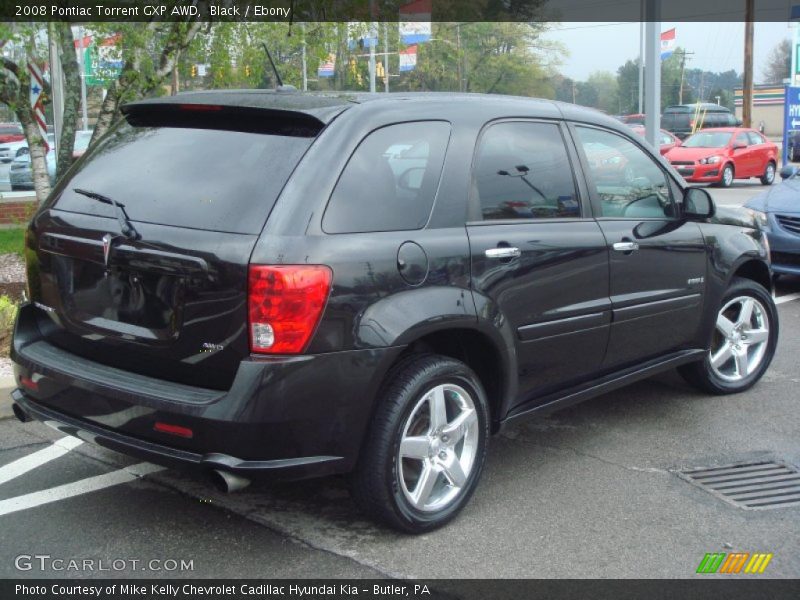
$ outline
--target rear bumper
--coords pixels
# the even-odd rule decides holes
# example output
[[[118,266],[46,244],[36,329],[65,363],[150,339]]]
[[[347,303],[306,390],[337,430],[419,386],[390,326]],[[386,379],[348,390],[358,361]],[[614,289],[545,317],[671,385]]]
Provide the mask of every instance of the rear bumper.
[[[147,377],[97,363],[55,347],[42,338],[38,328],[35,307],[29,303],[20,309],[11,351],[18,389],[12,394],[17,405],[27,415],[71,435],[75,435],[109,449],[164,465],[204,469],[222,469],[250,477],[262,475],[280,479],[294,479],[346,472],[354,467],[381,377],[401,348],[349,351],[317,355],[243,359],[230,390],[210,390]],[[157,421],[191,431],[191,438],[155,430]]]

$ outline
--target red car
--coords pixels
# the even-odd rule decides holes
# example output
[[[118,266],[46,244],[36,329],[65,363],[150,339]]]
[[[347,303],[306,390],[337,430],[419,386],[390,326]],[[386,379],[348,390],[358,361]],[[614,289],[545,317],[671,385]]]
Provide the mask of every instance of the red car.
[[[659,137],[660,149],[660,154],[665,155],[671,150],[677,146],[681,146],[681,140],[669,132],[661,128]],[[645,137],[645,127],[641,125],[632,125],[631,129],[640,136]]]
[[[710,183],[729,188],[734,179],[758,177],[764,185],[771,185],[774,181],[778,156],[778,147],[756,130],[744,128],[716,128],[702,130],[683,141],[682,145],[669,151],[665,157],[688,182]]]
[[[19,141],[25,139],[21,126],[19,124],[9,123],[0,123],[0,143],[7,143]]]

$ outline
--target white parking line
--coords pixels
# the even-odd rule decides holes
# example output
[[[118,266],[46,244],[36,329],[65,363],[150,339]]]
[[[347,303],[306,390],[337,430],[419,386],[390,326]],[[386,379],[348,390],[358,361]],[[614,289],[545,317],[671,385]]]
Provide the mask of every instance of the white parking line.
[[[83,479],[73,483],[66,484],[45,490],[31,493],[0,501],[0,516],[31,508],[125,483],[131,482],[148,474],[164,470],[164,467],[148,463],[140,463],[108,473]]]
[[[80,439],[69,436],[60,439],[53,443],[52,445],[0,467],[0,485],[9,481],[52,460],[60,457],[76,447],[83,443]]]
[[[795,300],[800,299],[800,293],[791,294],[780,296],[775,298],[775,304],[780,304],[788,302]]]

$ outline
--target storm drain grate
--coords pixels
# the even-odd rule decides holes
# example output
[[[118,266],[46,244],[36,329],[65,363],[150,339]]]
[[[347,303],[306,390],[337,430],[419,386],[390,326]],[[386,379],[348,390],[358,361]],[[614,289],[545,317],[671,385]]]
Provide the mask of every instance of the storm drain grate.
[[[744,462],[718,467],[685,470],[678,473],[681,477],[697,485],[718,497],[741,508],[754,509],[766,509],[787,507],[800,505],[800,473],[795,467],[782,463],[770,461]]]

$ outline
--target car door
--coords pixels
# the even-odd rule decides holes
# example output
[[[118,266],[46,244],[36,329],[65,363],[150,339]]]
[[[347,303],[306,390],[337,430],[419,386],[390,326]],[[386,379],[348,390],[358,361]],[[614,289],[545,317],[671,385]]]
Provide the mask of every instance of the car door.
[[[770,149],[766,140],[761,134],[754,131],[748,131],[747,133],[750,144],[750,149],[753,154],[754,169],[756,170],[756,175],[763,175],[766,169],[767,164],[770,159]]]
[[[472,258],[472,284],[479,313],[501,327],[509,327],[513,336],[518,365],[519,389],[518,403],[558,387],[590,377],[600,368],[607,344],[610,315],[608,259],[603,235],[589,208],[575,175],[577,157],[573,148],[567,150],[565,125],[556,122],[515,120],[490,123],[480,135],[473,164],[469,217],[467,228]]]
[[[571,129],[582,159],[595,215],[605,237],[609,253],[612,317],[609,344],[604,363],[605,368],[615,368],[665,354],[689,345],[696,336],[700,322],[706,272],[706,256],[704,240],[698,224],[680,219],[676,198],[680,193],[680,188],[653,156],[639,144],[622,134],[595,127],[574,124]],[[617,165],[615,172],[608,169],[608,164]]]
[[[750,177],[758,174],[758,154],[754,146],[751,145],[747,132],[740,132],[734,136],[732,143],[732,153],[736,177]]]

